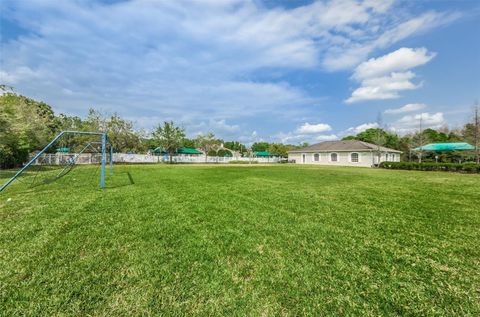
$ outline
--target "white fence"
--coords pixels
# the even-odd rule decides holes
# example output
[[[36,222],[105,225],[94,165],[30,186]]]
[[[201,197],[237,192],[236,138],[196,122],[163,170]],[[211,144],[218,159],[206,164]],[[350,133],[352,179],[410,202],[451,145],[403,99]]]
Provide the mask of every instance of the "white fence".
[[[44,154],[35,160],[34,165],[64,165],[75,160],[75,164],[97,164],[101,163],[101,153],[84,153],[77,155],[74,153],[56,153],[54,154]],[[198,155],[198,156],[179,155],[172,158],[173,162],[178,163],[228,163],[232,161],[241,161],[247,163],[251,162],[266,163],[275,163],[279,162],[279,158],[247,157],[218,157]],[[169,162],[169,158],[168,155],[160,156],[137,154],[117,153],[113,153],[113,163],[134,163],[132,164]],[[109,155],[107,152],[107,160],[109,160]]]
[[[101,163],[101,153],[84,153],[80,154],[70,153],[56,153],[54,154],[43,154],[34,161],[31,165],[65,165],[71,163],[74,159],[76,164],[97,164]]]

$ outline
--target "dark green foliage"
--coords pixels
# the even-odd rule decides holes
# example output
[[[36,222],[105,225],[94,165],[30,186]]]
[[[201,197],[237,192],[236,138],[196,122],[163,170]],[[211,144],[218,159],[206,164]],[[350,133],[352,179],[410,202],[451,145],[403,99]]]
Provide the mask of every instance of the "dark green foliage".
[[[295,147],[290,145],[286,145],[279,143],[271,143],[268,148],[268,152],[278,155],[282,157],[287,157],[288,155],[288,151],[294,149]]]
[[[266,142],[256,142],[252,144],[251,149],[254,152],[263,152],[268,151],[268,149],[270,145],[270,143]]]
[[[242,153],[246,152],[246,146],[243,144],[237,141],[228,141],[224,143],[224,147],[229,149],[235,151]]]
[[[180,142],[179,147],[184,148],[195,148],[195,140],[184,137]]]
[[[28,160],[29,153],[47,143],[54,136],[57,129],[57,122],[51,107],[44,103],[19,95],[12,93],[6,93],[0,96],[0,168],[6,168],[20,165]]]
[[[358,140],[374,144],[378,144],[378,140],[381,139],[383,143],[380,145],[390,148],[399,150],[399,143],[400,139],[396,134],[386,131],[380,128],[370,128],[360,133],[355,136],[348,136],[342,139],[345,140]]]
[[[476,173],[480,173],[480,165],[473,163],[465,163],[461,164],[457,163],[444,163],[424,162],[420,163],[414,162],[381,162],[380,167],[387,169],[415,170],[426,171],[438,171],[461,172]]]

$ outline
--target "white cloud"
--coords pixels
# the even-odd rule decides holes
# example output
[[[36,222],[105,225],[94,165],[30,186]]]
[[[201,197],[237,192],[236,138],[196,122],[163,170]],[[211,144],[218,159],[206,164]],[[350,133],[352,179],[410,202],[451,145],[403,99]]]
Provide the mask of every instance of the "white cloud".
[[[39,74],[31,69],[30,67],[24,66],[19,66],[7,72],[7,71],[0,70],[0,81],[4,84],[10,85],[14,85],[20,82],[25,81],[32,80],[39,77]]]
[[[379,48],[383,48],[387,46],[402,40],[410,36],[424,32],[433,28],[448,24],[457,19],[462,15],[458,12],[439,13],[439,12],[430,11],[402,22],[385,32],[374,41],[374,45]]]
[[[333,128],[329,125],[324,123],[314,124],[310,124],[308,123],[309,122],[305,123],[297,129],[297,133],[302,134],[306,134],[319,133],[329,131],[333,130],[331,129]]]
[[[416,35],[436,27],[448,24],[462,16],[457,12],[440,13],[438,12],[430,11],[417,16],[408,18],[403,21],[395,21],[382,25],[376,25],[374,22],[369,29],[352,29],[348,31],[349,37],[340,36],[341,41],[336,36],[337,43],[327,50],[325,58],[322,63],[325,68],[332,70],[348,69],[357,65],[364,60],[376,49],[383,49],[406,38]],[[389,3],[385,12],[390,12],[396,8]],[[392,16],[398,17],[397,13],[393,13]]]
[[[331,135],[319,135],[316,137],[315,138],[316,141],[330,141],[337,140],[338,138],[338,136],[334,134],[329,134]]]
[[[237,132],[240,130],[240,126],[236,124],[231,124],[233,125],[227,124],[225,119],[220,119],[222,120],[210,120],[210,126],[217,130],[222,131],[231,132]]]
[[[290,132],[286,133],[280,133],[273,137],[273,142],[280,142],[286,144],[298,144],[306,142],[309,143],[316,143],[326,141],[337,140],[338,136],[334,134],[299,134],[295,132]]]
[[[345,101],[351,103],[368,100],[377,100],[394,99],[400,97],[399,92],[407,90],[417,89],[420,85],[414,84],[411,80],[416,76],[409,69],[428,63],[436,54],[430,53],[424,48],[415,49],[407,48],[401,48],[393,52],[377,58],[373,58],[361,64],[356,68],[352,78],[361,83],[360,87],[353,91],[352,96]]]
[[[414,132],[419,131],[420,127],[420,118],[422,122],[421,126],[422,129],[431,128],[439,128],[448,124],[444,117],[444,113],[440,112],[436,113],[423,113],[412,115],[405,116],[395,122],[390,126],[391,130],[399,134],[406,134]]]
[[[306,135],[293,133],[291,132],[287,133],[279,132],[273,139],[277,140],[282,143],[287,144],[298,144],[303,142],[307,142],[312,136],[310,135]]]
[[[385,110],[385,114],[400,114],[404,113],[413,112],[420,110],[421,110],[427,107],[425,104],[421,103],[413,103],[411,104],[407,104],[399,108]]]
[[[361,87],[358,87],[346,101],[348,103],[352,103],[360,101],[394,99],[400,97],[399,92],[406,90],[413,90],[419,88],[422,84],[416,85],[410,81],[416,76],[413,72],[405,72],[401,73],[392,73],[388,76],[367,79],[361,82]]]
[[[428,52],[426,48],[420,48],[416,49],[408,48],[400,48],[398,50],[377,58],[372,58],[367,61],[360,64],[356,69],[352,77],[357,80],[362,80],[369,78],[381,77],[395,72],[403,72],[415,67],[428,63],[431,59],[435,57],[435,53]]]
[[[409,115],[403,117],[397,121],[397,126],[404,127],[416,127],[420,125],[420,120],[422,121],[422,125],[424,128],[431,127],[438,127],[443,125],[446,123],[442,112],[432,113],[425,112],[414,115]]]
[[[359,125],[355,127],[351,127],[347,129],[345,134],[357,134],[362,132],[368,129],[373,128],[378,128],[378,123],[374,122],[370,123],[366,123]]]

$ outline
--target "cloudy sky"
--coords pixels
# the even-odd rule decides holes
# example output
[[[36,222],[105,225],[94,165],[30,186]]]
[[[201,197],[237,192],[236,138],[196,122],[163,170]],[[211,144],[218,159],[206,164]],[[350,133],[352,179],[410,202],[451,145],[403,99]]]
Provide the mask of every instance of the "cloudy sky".
[[[289,1],[207,0],[203,1],[103,0],[1,0],[0,5],[1,25],[0,82],[14,87],[17,92],[49,103],[58,112],[85,116],[88,108],[92,106],[107,113],[116,112],[148,130],[164,120],[173,120],[186,128],[189,135],[212,131],[220,137],[250,142],[263,140],[293,143],[331,140],[375,126],[381,114],[382,125],[402,133],[416,128],[421,117],[426,126],[437,127],[447,125],[455,127],[466,121],[474,101],[480,97],[480,6],[479,1],[397,1],[391,0]]]

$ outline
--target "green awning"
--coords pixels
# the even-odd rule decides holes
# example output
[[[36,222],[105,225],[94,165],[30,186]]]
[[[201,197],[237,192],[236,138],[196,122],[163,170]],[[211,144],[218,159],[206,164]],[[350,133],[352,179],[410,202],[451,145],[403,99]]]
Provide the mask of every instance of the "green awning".
[[[184,154],[195,155],[202,154],[202,152],[194,148],[179,148],[178,150],[177,148],[177,153],[180,154]]]
[[[202,152],[194,148],[178,148],[176,152],[178,154],[182,154],[195,155],[202,154]],[[151,152],[156,155],[160,155],[169,154],[161,148],[159,147],[158,147],[151,151]]]
[[[255,152],[255,156],[260,157],[269,157],[276,156],[278,155],[270,152],[264,151],[260,151],[262,152]]]
[[[429,151],[442,152],[463,151],[470,151],[475,149],[475,147],[467,143],[461,142],[459,143],[433,143],[418,147],[413,150],[418,151]]]

